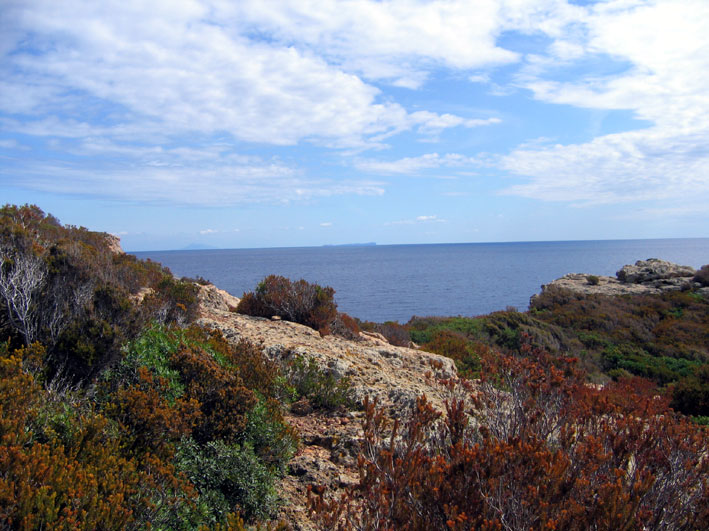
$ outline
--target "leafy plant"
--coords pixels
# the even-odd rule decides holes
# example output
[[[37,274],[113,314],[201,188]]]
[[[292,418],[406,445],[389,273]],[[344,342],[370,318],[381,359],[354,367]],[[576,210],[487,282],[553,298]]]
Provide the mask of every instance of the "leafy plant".
[[[200,493],[198,502],[203,508],[206,517],[202,523],[213,524],[226,521],[230,514],[240,512],[246,520],[262,519],[274,516],[279,500],[275,487],[273,474],[256,455],[249,445],[228,444],[218,440],[201,445],[190,439],[185,439],[180,443],[176,456],[177,468],[185,474],[196,487]]]
[[[306,397],[314,407],[332,410],[341,407],[352,408],[355,404],[348,377],[336,378],[332,373],[321,369],[313,358],[307,359],[303,356],[298,354],[294,354],[284,363],[283,370],[286,379],[292,387],[296,398]]]

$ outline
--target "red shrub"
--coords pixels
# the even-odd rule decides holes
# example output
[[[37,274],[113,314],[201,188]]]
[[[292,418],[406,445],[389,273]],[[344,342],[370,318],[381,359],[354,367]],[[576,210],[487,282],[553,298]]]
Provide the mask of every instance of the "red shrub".
[[[323,495],[311,496],[311,506],[324,527],[336,529],[570,529],[692,529],[703,526],[709,516],[707,441],[702,429],[674,415],[651,396],[633,394],[628,387],[600,390],[583,385],[570,360],[554,360],[541,351],[529,351],[526,358],[499,357],[497,363],[487,358],[482,380],[471,397],[477,422],[469,424],[463,400],[449,402],[443,422],[423,397],[402,431],[396,422],[389,430],[383,413],[368,403],[363,423],[364,441],[359,461],[360,483],[341,499],[328,501]],[[622,399],[620,393],[635,397]]]

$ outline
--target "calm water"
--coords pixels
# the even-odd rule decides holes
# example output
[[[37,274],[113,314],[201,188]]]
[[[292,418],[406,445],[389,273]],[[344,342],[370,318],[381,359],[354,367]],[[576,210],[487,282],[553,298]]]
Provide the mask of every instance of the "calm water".
[[[236,296],[252,290],[267,274],[278,274],[296,280],[301,278],[334,288],[339,309],[353,316],[374,321],[397,320],[404,323],[414,315],[453,315],[473,316],[511,307],[527,310],[530,296],[540,291],[540,286],[568,273],[586,273],[612,275],[625,264],[653,257],[699,268],[709,262],[709,238],[686,239],[501,243],[288,248],[141,252],[133,253],[140,258],[149,258],[169,267],[178,276],[203,277]]]

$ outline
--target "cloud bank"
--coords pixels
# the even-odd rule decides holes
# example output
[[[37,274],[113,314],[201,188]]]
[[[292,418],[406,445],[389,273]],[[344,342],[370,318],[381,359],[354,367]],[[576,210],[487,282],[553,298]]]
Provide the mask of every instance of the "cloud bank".
[[[512,146],[487,156],[487,162],[517,182],[500,184],[501,193],[583,205],[658,200],[679,202],[689,197],[709,199],[709,4],[704,0],[611,0],[580,5],[562,0],[390,0],[287,0],[230,2],[222,0],[141,1],[11,0],[4,2],[0,25],[0,177],[4,185],[53,192],[136,200],[216,206],[257,202],[275,203],[341,195],[382,195],[388,184],[370,175],[410,175],[442,167],[463,169],[478,165],[478,153],[457,153],[443,146],[434,153],[384,156],[401,135],[436,141],[446,131],[470,131],[502,124],[493,108],[482,112],[439,112],[416,102],[415,97],[438,79],[452,77],[488,87],[491,94],[514,90],[544,103],[590,109],[628,111],[647,124],[633,131],[599,135],[586,142]],[[314,175],[294,151],[306,147],[319,155],[334,154],[349,171],[344,177]],[[504,71],[508,77],[503,87],[495,77]]]

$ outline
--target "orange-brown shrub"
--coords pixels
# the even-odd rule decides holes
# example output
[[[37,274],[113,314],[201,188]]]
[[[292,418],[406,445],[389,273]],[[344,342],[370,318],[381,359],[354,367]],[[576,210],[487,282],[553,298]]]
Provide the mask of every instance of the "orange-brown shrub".
[[[338,313],[336,318],[331,327],[331,333],[351,340],[357,341],[361,339],[359,333],[360,333],[360,329],[355,319],[345,313]]]
[[[90,410],[75,413],[74,417],[65,419],[70,436],[62,438],[48,430],[42,433],[35,431],[42,426],[36,422],[39,412],[47,406],[48,393],[36,382],[31,371],[36,360],[30,359],[42,354],[38,346],[12,352],[0,344],[0,527],[14,529],[122,529],[133,526],[138,517],[151,512],[152,494],[145,489],[147,485],[165,483],[156,468],[142,470],[135,460],[122,455],[122,440],[117,437],[106,419]],[[173,494],[167,494],[166,503]]]
[[[181,380],[185,387],[185,398],[194,400],[199,404],[200,414],[193,431],[193,437],[199,442],[205,442],[216,439],[222,439],[226,441],[235,441],[244,430],[247,422],[247,415],[257,403],[257,399],[253,392],[245,387],[235,370],[220,365],[211,354],[197,346],[184,346],[171,358],[171,364],[179,372]]]
[[[193,428],[201,419],[200,403],[193,398],[186,399],[178,398],[172,405],[165,399],[164,394],[167,384],[163,378],[155,378],[146,367],[139,367],[137,384],[127,388],[121,388],[114,393],[111,403],[107,405],[105,412],[125,426],[133,441],[133,448],[141,452],[149,451],[169,458],[173,448],[173,444],[183,437],[191,434]]]
[[[363,422],[364,440],[358,463],[360,482],[340,499],[326,499],[322,492],[310,496],[311,506],[322,526],[332,529],[488,530],[497,529],[692,529],[702,527],[709,517],[707,442],[704,430],[667,410],[665,402],[643,394],[632,394],[632,387],[598,389],[586,386],[571,360],[551,359],[546,353],[527,348],[524,359],[504,356],[486,358],[479,386],[462,383],[473,405],[471,412],[462,400],[451,399],[442,418],[422,396],[408,421],[402,427],[395,421],[392,428],[381,410],[368,402]],[[470,414],[476,415],[476,423],[469,422]]]

